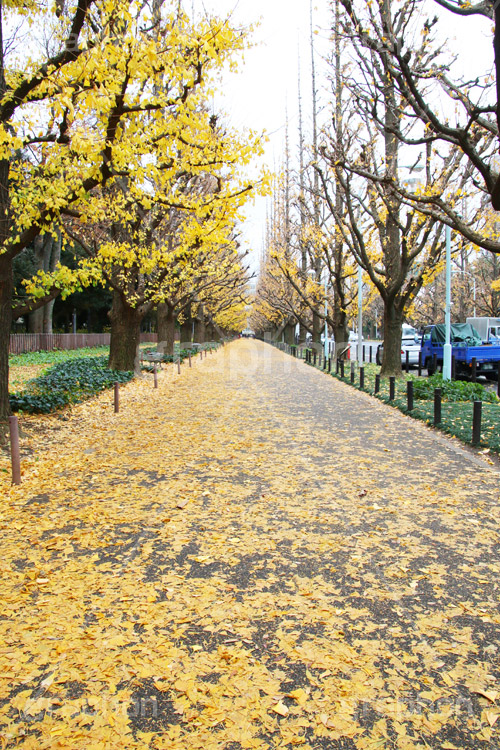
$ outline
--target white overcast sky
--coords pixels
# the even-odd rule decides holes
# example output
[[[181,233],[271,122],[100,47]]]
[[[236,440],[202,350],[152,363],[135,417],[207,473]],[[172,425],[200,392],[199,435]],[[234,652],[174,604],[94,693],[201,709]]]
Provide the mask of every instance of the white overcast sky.
[[[223,16],[232,13],[235,25],[260,23],[252,36],[255,46],[245,54],[245,62],[237,76],[228,76],[225,86],[225,108],[229,115],[229,123],[236,127],[246,126],[258,131],[265,130],[269,137],[265,155],[266,166],[272,169],[279,166],[284,157],[286,112],[288,116],[292,161],[297,162],[298,104],[298,60],[300,51],[301,84],[304,127],[307,133],[311,128],[310,5],[309,0],[186,0],[197,13],[205,12]],[[492,27],[486,19],[458,17],[439,8],[432,0],[425,0],[422,11],[426,17],[435,13],[441,16],[440,28],[451,49],[459,54],[468,76],[472,77],[472,71],[483,72],[493,66]],[[330,0],[313,0],[313,22],[316,30],[315,43],[317,50],[317,84],[323,104],[327,99],[327,83],[325,79],[325,65],[320,57],[328,50],[328,29],[330,25]],[[266,200],[257,198],[256,205],[247,211],[249,217],[243,231],[244,239],[254,252],[253,268],[257,267],[265,232]]]

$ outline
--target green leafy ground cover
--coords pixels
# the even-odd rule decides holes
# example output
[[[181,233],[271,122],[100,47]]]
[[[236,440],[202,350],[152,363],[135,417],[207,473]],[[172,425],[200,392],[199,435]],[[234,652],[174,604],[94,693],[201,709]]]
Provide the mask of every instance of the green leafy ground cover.
[[[129,382],[133,377],[133,373],[113,371],[107,368],[107,355],[95,357],[87,356],[78,358],[70,357],[53,365],[48,372],[27,382],[24,389],[19,392],[9,395],[12,412],[41,413],[48,413],[65,406],[83,401],[112,386],[116,382]]]
[[[442,419],[437,428],[467,444],[472,444],[473,401],[478,400],[483,401],[480,446],[500,454],[500,402],[496,395],[496,384],[487,388],[481,384],[463,381],[443,381],[441,373],[428,377],[419,377],[415,373],[395,380],[395,400],[389,401],[389,382],[387,378],[381,379],[379,393],[375,394],[375,376],[381,370],[378,366],[371,364],[364,364],[365,380],[363,391],[375,396],[386,403],[399,409],[413,418],[418,419],[430,425],[434,425],[434,390],[440,387],[442,391]],[[409,379],[414,382],[414,409],[409,413],[407,407],[406,384]],[[344,378],[332,372],[333,376],[351,385],[351,362],[345,362]],[[359,390],[359,367],[355,364],[355,380],[352,385]]]

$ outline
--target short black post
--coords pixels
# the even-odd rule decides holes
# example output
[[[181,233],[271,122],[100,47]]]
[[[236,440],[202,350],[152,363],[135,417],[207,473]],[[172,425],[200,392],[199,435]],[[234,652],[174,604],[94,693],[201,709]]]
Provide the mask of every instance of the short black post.
[[[317,358],[317,353],[315,349],[313,356],[313,362],[314,366],[316,366]]]
[[[375,394],[379,393],[380,389],[380,375],[378,372],[375,376],[375,381],[374,394]]]
[[[422,356],[421,352],[419,352],[418,359],[418,376],[421,377],[422,375]]]
[[[340,361],[338,357],[336,359],[336,373],[338,376],[339,372],[340,366]]]
[[[500,398],[500,362],[498,363],[497,376],[497,394]]]
[[[360,389],[364,389],[364,366],[360,366],[359,371],[359,383]]]
[[[389,379],[389,400],[394,400],[395,396],[395,380],[396,380],[395,376],[390,376]]]
[[[115,381],[114,386],[114,413],[119,413],[119,383]]]
[[[157,366],[156,361],[153,365],[154,383],[154,388],[158,388],[157,368]]]
[[[405,355],[405,368],[407,374],[409,371],[409,352],[410,351],[406,350]]]
[[[473,415],[472,438],[472,445],[479,445],[481,437],[481,430],[482,408],[482,402],[476,399],[473,404]]]
[[[408,380],[407,383],[407,409],[408,411],[412,411],[414,407],[414,384],[412,380]]]
[[[21,485],[20,454],[19,434],[18,421],[18,417],[14,415],[9,417],[9,430],[10,438],[11,456],[12,478],[12,484],[17,485]]]
[[[188,354],[189,364],[190,369],[192,366],[191,351],[190,350]]]
[[[329,357],[328,360],[328,373],[331,373],[331,363],[332,365],[331,357]]]
[[[345,373],[344,368],[344,359],[340,360],[340,372],[341,378],[344,378]]]
[[[364,364],[365,358],[365,346],[363,343],[362,348],[362,361]]]
[[[440,388],[436,388],[434,391],[434,424],[435,426],[441,423],[442,419],[441,410],[441,398],[442,392]]]
[[[372,361],[372,348],[370,344],[369,351],[369,362],[371,365]]]
[[[475,357],[473,357],[471,363],[472,366],[471,371],[471,376],[472,382],[476,382],[477,378],[477,362]]]
[[[437,369],[437,356],[435,353],[433,356],[433,372],[436,373]]]
[[[353,361],[351,361],[350,366],[350,380],[351,384],[354,384],[355,378],[355,365]]]
[[[454,380],[456,379],[456,359],[454,355],[452,355],[452,360],[451,375],[451,379]]]
[[[328,363],[328,359],[325,355],[323,363],[323,370],[325,370],[326,371]]]

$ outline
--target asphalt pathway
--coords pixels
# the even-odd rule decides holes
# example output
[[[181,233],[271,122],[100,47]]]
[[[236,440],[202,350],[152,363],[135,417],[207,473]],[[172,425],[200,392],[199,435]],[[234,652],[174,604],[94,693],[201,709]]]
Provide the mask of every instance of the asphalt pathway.
[[[257,749],[276,748],[485,750],[500,747],[499,612],[499,474],[484,461],[393,409],[258,341],[239,340],[177,375],[173,369],[162,372],[157,392],[147,380],[123,388],[120,415],[112,415],[108,395],[76,408],[61,434],[56,467],[44,458],[18,488],[10,490],[4,534],[5,579],[3,589],[0,733],[4,747],[43,748]]]

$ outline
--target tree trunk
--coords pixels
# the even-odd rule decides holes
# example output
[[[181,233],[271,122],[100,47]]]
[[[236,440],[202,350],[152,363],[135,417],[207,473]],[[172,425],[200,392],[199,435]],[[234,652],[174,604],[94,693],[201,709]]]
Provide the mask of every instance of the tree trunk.
[[[205,343],[205,339],[206,329],[204,309],[203,305],[200,305],[198,311],[197,316],[194,322],[194,341],[198,343]]]
[[[289,345],[295,344],[295,323],[287,323],[284,329],[284,342]]]
[[[184,321],[181,325],[180,330],[180,337],[181,349],[183,344],[190,343],[192,340],[192,324],[191,309],[191,305],[187,305],[184,311]]]
[[[174,307],[166,303],[159,303],[157,310],[157,320],[158,342],[157,349],[163,353],[169,355],[174,355],[175,327],[176,315],[175,317]]]
[[[60,260],[62,244],[62,237],[61,232],[58,228],[57,233],[57,240],[52,238],[50,258],[48,260],[48,270],[52,273],[55,269]],[[53,312],[55,300],[51,300],[43,309],[43,332],[47,334],[53,334]],[[88,330],[90,333],[90,322],[89,320]]]
[[[10,342],[12,299],[13,279],[12,262],[8,256],[0,256],[0,370],[0,422],[6,421],[11,412],[10,410],[8,380],[9,382],[9,346]]]
[[[401,361],[401,339],[403,318],[403,314],[392,301],[385,301],[384,314],[384,339],[383,360],[380,373],[382,377],[397,376],[401,376],[402,372]]]
[[[111,325],[111,333],[109,363],[109,369],[140,372],[139,350],[140,338],[140,326],[145,313],[142,307],[138,308],[131,308],[125,298],[118,292],[114,290],[112,307],[109,314]]]

